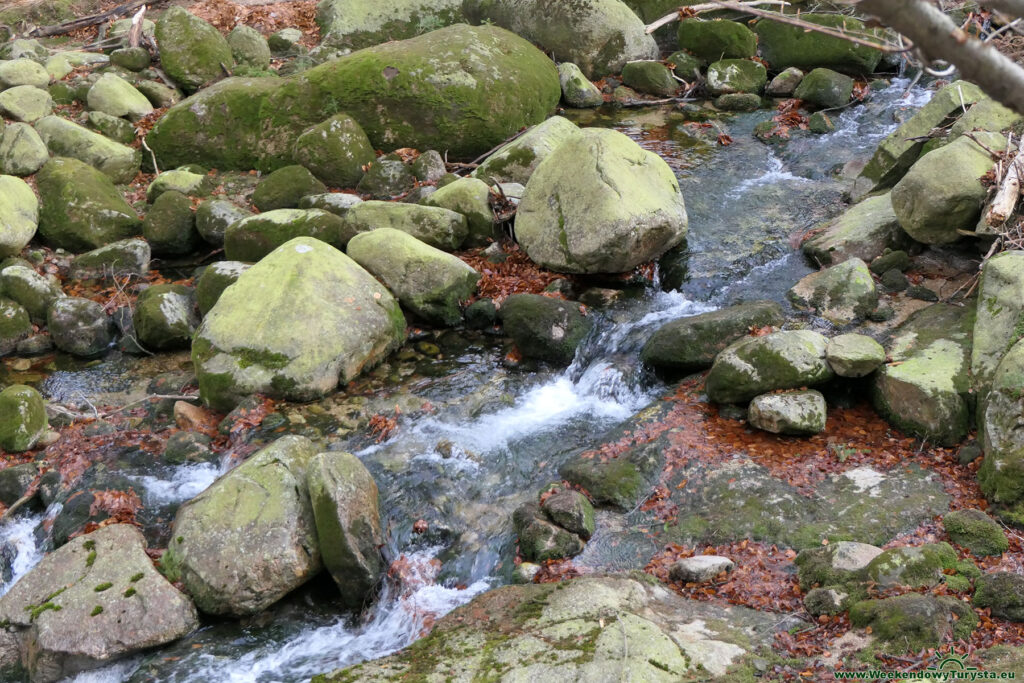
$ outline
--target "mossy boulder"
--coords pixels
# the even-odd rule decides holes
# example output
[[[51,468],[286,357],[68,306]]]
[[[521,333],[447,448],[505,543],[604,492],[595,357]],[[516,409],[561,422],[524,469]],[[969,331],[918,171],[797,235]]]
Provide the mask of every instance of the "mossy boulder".
[[[236,283],[224,291],[195,334],[192,351],[202,399],[217,410],[229,410],[248,394],[261,393],[297,400],[310,400],[331,393],[340,381],[347,382],[385,357],[405,339],[405,321],[397,301],[369,274],[341,252],[314,238],[300,237],[285,243],[240,276]]]
[[[977,315],[974,327],[974,341],[971,354],[971,370],[976,388],[982,397],[987,395],[1000,363],[1009,350],[1024,336],[1024,251],[1014,250],[1001,253],[987,260],[983,265],[979,289]]]
[[[907,586],[913,588],[932,587],[938,585],[943,579],[945,570],[956,570],[959,560],[956,551],[946,542],[893,548],[883,552],[873,559],[863,570],[863,577],[884,589],[899,586]]]
[[[324,194],[307,196],[301,199],[299,204],[299,208],[306,209],[312,208],[321,209],[342,217],[346,215],[349,209],[358,204],[362,203],[364,200],[357,195],[344,193],[326,193]]]
[[[745,59],[755,56],[757,49],[757,35],[743,24],[734,21],[723,19],[706,20],[695,18],[680,20],[677,32],[678,47],[691,53],[706,63],[714,62],[723,59]]]
[[[454,326],[462,320],[461,302],[469,299],[475,292],[481,274],[458,258],[426,244],[404,232],[388,228],[381,228],[353,236],[346,249],[348,256],[384,283],[395,295],[404,308],[429,323],[441,326]]]
[[[167,441],[162,456],[163,461],[170,464],[179,465],[192,462],[206,462],[219,463],[219,457],[210,447],[212,439],[205,434],[197,432],[178,431],[172,434]]]
[[[51,153],[59,157],[68,157],[80,160],[103,172],[115,183],[121,184],[130,182],[139,172],[141,163],[141,151],[116,142],[104,136],[58,116],[46,116],[35,123],[35,129]]]
[[[267,41],[260,32],[249,26],[239,24],[234,27],[226,39],[235,62],[239,64],[260,70],[269,69],[271,58],[271,52]]]
[[[25,85],[11,88],[0,92],[0,113],[15,121],[27,123],[32,123],[43,117],[51,114],[53,109],[53,99],[47,90],[31,86]]]
[[[199,322],[195,307],[193,290],[182,285],[166,284],[152,286],[143,291],[138,297],[133,316],[133,321],[138,340],[143,347],[154,350],[188,349]]]
[[[155,108],[168,108],[180,102],[183,98],[183,94],[176,88],[169,86],[163,82],[151,80],[148,80],[137,83],[136,88],[148,98]]]
[[[755,397],[751,402],[748,408],[747,420],[750,425],[759,429],[773,433],[791,435],[813,435],[824,431],[826,425],[827,409],[825,398],[820,392],[813,390],[806,390],[765,394]]]
[[[801,279],[787,294],[788,299],[799,308],[807,309],[837,325],[845,325],[865,319],[878,305],[878,293],[874,281],[866,263],[861,259],[854,257],[839,264],[809,275]]]
[[[893,188],[891,195],[892,205],[901,226],[913,239],[928,244],[949,244],[962,238],[959,230],[974,230],[988,191],[980,180],[995,164],[988,150],[1001,151],[1006,148],[1006,138],[997,133],[976,132],[972,138],[964,137],[922,156]]]
[[[1024,394],[1021,389],[1024,384],[1024,342],[1019,341],[1010,348],[995,371],[990,390],[980,403],[979,430],[985,450],[985,457],[978,471],[978,480],[985,497],[992,505],[992,511],[1006,521],[1016,525],[1024,524],[1024,448],[1022,444],[1020,428],[1020,416],[1024,406]]]
[[[232,260],[252,262],[258,261],[288,241],[300,236],[311,237],[341,249],[356,232],[336,215],[317,209],[278,209],[245,217],[229,225],[224,234],[225,257]]]
[[[45,557],[0,600],[0,618],[15,641],[32,680],[50,682],[107,665],[120,658],[170,643],[187,635],[199,626],[195,608],[189,599],[167,581],[154,567],[146,552],[146,542],[141,532],[131,524],[114,524],[77,537]]]
[[[537,503],[525,503],[513,513],[513,526],[517,535],[519,551],[523,558],[532,562],[541,562],[568,558],[579,554],[584,548],[584,541],[577,535],[552,522],[544,513]]]
[[[28,386],[15,384],[7,387],[0,393],[0,449],[12,453],[19,453],[33,448],[48,428],[45,402],[37,390]]]
[[[155,35],[160,51],[161,64],[169,76],[179,85],[189,92],[197,90],[202,86],[225,75],[225,69],[230,70],[234,65],[231,47],[219,31],[207,22],[181,7],[175,6],[165,11],[156,23]]]
[[[593,327],[593,320],[582,313],[578,303],[531,294],[516,294],[506,298],[498,312],[506,333],[513,339],[523,356],[565,365],[572,361],[577,348]]]
[[[919,157],[924,143],[933,129],[962,112],[964,105],[969,106],[986,98],[984,92],[974,84],[964,81],[955,81],[936,92],[932,98],[879,144],[871,159],[861,172],[858,184],[861,193],[891,187],[899,181]]]
[[[1024,622],[1024,577],[1016,573],[1002,571],[986,574],[977,579],[975,584],[976,588],[972,601],[976,607],[985,608],[990,608],[993,616],[1017,622]]]
[[[916,593],[909,593],[900,596],[878,600],[866,600],[856,603],[850,610],[850,619],[853,625],[859,627],[871,627],[873,636],[880,640],[880,650],[895,653],[910,653],[938,646],[951,636],[955,641],[968,638],[978,623],[978,617],[966,604],[955,598],[948,596],[935,597]]]
[[[373,199],[383,200],[404,195],[412,191],[417,185],[416,179],[410,167],[396,154],[391,154],[371,161],[356,186],[357,192],[363,195],[368,195]]]
[[[0,175],[0,258],[5,258],[19,254],[35,235],[39,218],[39,203],[33,190],[25,181],[12,176]]]
[[[5,127],[0,134],[0,174],[7,174],[24,177],[36,173],[49,159],[49,152],[42,140],[32,127],[24,123],[14,123]],[[0,252],[4,249],[0,245]]]
[[[794,97],[808,103],[824,108],[838,108],[848,103],[852,95],[854,82],[852,78],[827,68],[816,68],[806,74],[794,92]]]
[[[150,66],[151,60],[151,55],[145,47],[137,46],[119,48],[111,52],[110,56],[111,64],[121,67],[132,72],[140,72]]]
[[[98,111],[117,117],[125,117],[133,120],[137,120],[153,112],[153,106],[146,97],[125,80],[112,73],[104,73],[89,89],[86,100],[88,107],[93,110]]]
[[[86,251],[138,234],[141,227],[139,218],[107,176],[87,164],[75,159],[55,158],[45,164],[36,177],[41,204],[38,233],[52,246],[76,252]]]
[[[243,616],[261,611],[313,577],[323,567],[313,510],[306,485],[308,467],[316,451],[314,444],[304,437],[285,436],[272,443],[220,478],[202,493],[179,508],[171,531],[171,540],[162,561],[165,574],[173,581],[181,581],[201,611],[209,614]]]
[[[578,536],[585,541],[591,538],[596,528],[593,506],[585,495],[573,489],[559,488],[552,492],[548,490],[542,498],[540,506],[545,515],[554,523],[560,527]]]
[[[375,148],[407,147],[446,150],[450,159],[472,159],[506,139],[522,127],[539,122],[557,105],[560,89],[555,64],[528,42],[498,27],[456,25],[407,40],[385,43],[326,63],[289,78],[231,79],[208,88],[168,111],[147,138],[162,167],[198,162],[221,169],[270,170],[293,163],[294,141],[305,130],[342,111],[360,123]]]
[[[942,521],[943,526],[951,541],[966,548],[973,554],[980,557],[991,556],[999,556],[1009,548],[1008,539],[1002,527],[992,518],[980,510],[974,509],[965,509],[951,512],[944,516]]]
[[[206,174],[194,172],[186,168],[168,170],[159,174],[148,186],[146,192],[147,202],[153,203],[165,192],[174,191],[190,197],[199,197],[206,196],[212,188],[210,178]]]
[[[591,108],[601,106],[604,101],[602,93],[582,72],[578,66],[571,62],[564,62],[558,65],[558,73],[564,102],[570,107],[583,108]]]
[[[125,119],[115,117],[100,111],[91,111],[86,114],[88,125],[103,135],[119,143],[128,145],[136,139],[136,129],[134,125]]]
[[[47,326],[55,346],[60,350],[75,356],[90,358],[104,354],[114,342],[114,326],[101,304],[88,299],[76,297],[64,297],[53,300],[47,311]]]
[[[24,265],[15,264],[7,267],[0,271],[0,288],[6,297],[16,302],[25,308],[33,322],[40,323],[45,322],[47,310],[51,302],[65,295],[58,281],[42,276],[32,268]]]
[[[791,389],[823,383],[833,377],[834,373],[825,360],[828,340],[817,332],[806,330],[776,332],[764,336],[745,338],[729,346],[717,356],[706,379],[706,389],[709,400],[720,403],[737,403],[749,400],[760,394],[781,389]]]
[[[406,39],[465,20],[462,8],[462,0],[388,0],[384,2],[373,2],[369,0],[322,0],[318,5],[316,19],[321,29],[324,44],[334,48],[360,49],[395,40]]]
[[[846,541],[802,550],[793,561],[797,568],[799,584],[802,590],[807,591],[814,587],[845,586],[853,582],[873,560],[883,553],[881,548],[865,543]]]
[[[220,296],[227,287],[235,283],[238,279],[250,266],[242,262],[236,261],[221,261],[212,264],[206,268],[197,280],[195,293],[196,303],[200,313],[203,317],[213,308]]]
[[[684,202],[674,173],[659,156],[642,148],[623,134],[613,130],[593,128],[582,131],[557,147],[531,175],[518,209],[515,225],[517,239],[532,261],[552,270],[571,273],[622,273],[659,256],[685,239],[688,223]]]
[[[994,131],[1004,131],[1014,126],[1022,120],[1021,115],[1006,107],[991,98],[986,96],[969,106],[967,112],[960,115],[956,122],[949,130],[947,140],[952,141],[967,133],[977,130]]]
[[[596,79],[619,73],[628,61],[658,59],[658,48],[653,37],[646,33],[644,25],[630,9],[617,0],[585,0],[567,3],[552,3],[545,0],[482,0],[471,10],[472,3],[466,3],[467,15],[474,21],[491,21],[525,38],[551,52],[558,62],[568,61],[577,64],[587,77]]]
[[[795,67],[789,67],[777,74],[768,84],[765,89],[765,94],[770,97],[780,97],[787,98],[792,97],[797,88],[804,77],[805,72]]]
[[[195,227],[201,238],[208,243],[217,246],[223,246],[226,230],[230,225],[252,215],[251,212],[227,200],[214,198],[202,202],[197,208],[195,214]]]
[[[540,163],[564,142],[580,135],[581,131],[575,124],[561,116],[554,116],[528,130],[522,135],[501,147],[493,153],[473,172],[474,176],[490,183],[514,182],[525,185]]]
[[[356,187],[363,175],[363,167],[375,161],[376,157],[372,144],[360,125],[347,114],[338,114],[306,130],[296,139],[293,156],[297,162],[312,172],[318,179],[331,186],[340,187]]]
[[[641,350],[641,360],[659,372],[673,377],[699,371],[711,366],[715,358],[726,346],[747,335],[751,327],[780,326],[784,320],[781,307],[776,302],[761,301],[737,305],[672,321],[657,329]]]
[[[767,81],[767,71],[763,65],[755,61],[744,59],[725,59],[714,62],[707,67],[706,82],[709,93],[715,97],[726,94],[734,94],[738,93],[759,94]]]
[[[292,165],[275,170],[260,181],[252,195],[252,202],[255,207],[263,212],[297,207],[299,200],[305,196],[325,193],[328,189],[309,170],[300,165]]]
[[[664,97],[672,97],[681,85],[674,77],[671,69],[660,61],[651,60],[629,61],[623,66],[621,75],[624,84],[639,92]]]
[[[151,258],[151,247],[145,240],[137,238],[118,241],[75,257],[71,264],[69,274],[71,278],[82,280],[94,280],[111,281],[117,278],[132,277],[141,278],[148,274]]]
[[[804,241],[801,246],[804,253],[820,265],[826,266],[839,263],[855,257],[869,263],[882,254],[886,248],[899,249],[909,244],[910,240],[901,227],[892,206],[890,193],[868,198],[854,205],[836,217],[817,226]]]
[[[353,608],[361,608],[374,591],[382,577],[385,567],[380,549],[385,542],[381,526],[377,486],[366,467],[352,454],[338,451],[316,454],[310,461],[307,470],[307,484],[324,565],[338,586],[345,604]]]
[[[160,194],[147,211],[142,224],[142,233],[155,254],[165,256],[183,255],[193,252],[200,243],[199,235],[195,228],[195,217],[190,199],[182,193],[171,190]]]
[[[444,208],[463,215],[466,219],[468,234],[464,243],[468,246],[484,246],[495,239],[494,214],[490,204],[491,191],[488,184],[476,178],[460,178],[439,189],[422,201],[423,205]]]
[[[817,67],[825,67],[856,76],[867,76],[873,72],[881,59],[882,53],[876,49],[852,43],[844,39],[806,30],[800,27],[769,20],[760,20],[753,29],[758,36],[760,54],[771,66],[773,70],[781,71],[789,67],[797,67],[805,70]],[[845,30],[859,34],[871,33],[861,20],[841,14],[802,13],[800,19],[830,28]]]
[[[31,59],[22,58],[0,61],[0,91],[24,85],[45,89],[50,82],[50,78],[44,67]]]
[[[884,364],[886,360],[886,355],[884,347],[872,338],[861,334],[845,334],[830,338],[826,352],[826,360],[838,376],[855,378],[864,377],[872,373]]]
[[[974,308],[935,304],[914,314],[894,332],[887,345],[888,354],[893,363],[882,367],[875,375],[872,394],[875,407],[893,426],[905,432],[942,446],[953,446],[967,435],[972,397],[969,377],[971,336],[974,320]]]
[[[433,247],[445,251],[454,251],[465,242],[468,235],[468,225],[465,217],[451,210],[436,207],[378,201],[367,201],[352,206],[344,215],[342,219],[352,235],[381,228],[391,228],[404,232]]]
[[[16,350],[19,344],[33,333],[32,323],[26,310],[19,304],[9,299],[0,297],[0,357],[10,354]]]

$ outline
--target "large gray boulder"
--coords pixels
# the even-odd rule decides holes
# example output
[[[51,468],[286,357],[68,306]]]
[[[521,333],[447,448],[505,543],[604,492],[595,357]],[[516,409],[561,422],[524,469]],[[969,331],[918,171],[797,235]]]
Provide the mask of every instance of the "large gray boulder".
[[[88,91],[86,101],[91,110],[102,112],[115,117],[125,117],[135,121],[153,112],[153,106],[146,97],[125,80],[111,73],[105,73],[97,80]]]
[[[943,304],[935,304],[914,314],[894,332],[887,345],[887,350],[892,363],[884,366],[875,374],[873,401],[876,408],[892,425],[905,432],[941,446],[954,446],[966,436],[969,424],[969,406],[973,399],[969,374],[974,307],[960,307]]]
[[[36,389],[25,385],[14,384],[0,391],[0,448],[10,453],[21,453],[34,447],[45,433],[48,427],[45,401]]]
[[[525,185],[534,171],[540,163],[565,141],[580,134],[580,130],[575,124],[561,116],[554,116],[528,130],[514,140],[501,147],[493,153],[473,172],[474,176],[490,183],[514,182]]]
[[[874,281],[867,265],[861,259],[854,257],[836,265],[804,277],[787,293],[788,298],[798,307],[808,309],[837,325],[845,325],[864,319],[878,306],[878,295]]]
[[[98,169],[108,176],[115,183],[124,184],[129,182],[138,174],[141,164],[141,155],[140,151],[114,141],[98,133],[87,129],[69,120],[56,116],[46,116],[35,123],[35,129],[49,150],[53,155],[77,159]]]
[[[623,134],[609,129],[591,128],[562,143],[537,168],[530,178],[518,209],[515,225],[517,239],[532,261],[552,270],[570,273],[620,273],[655,258],[682,242],[687,234],[688,218],[675,174],[659,156],[642,148]]]
[[[910,241],[900,225],[892,206],[890,193],[868,198],[854,205],[835,218],[816,227],[803,242],[801,248],[805,254],[822,266],[837,264],[855,257],[869,263],[882,254],[886,248],[897,249],[905,247]]]
[[[397,302],[380,283],[348,257],[331,246],[313,238],[299,237],[285,243],[240,276],[237,282],[224,291],[195,334],[192,352],[202,398],[210,406],[221,411],[233,408],[245,395],[260,393],[296,400],[312,400],[333,391],[340,381],[345,383],[381,360],[405,339],[405,320]]]
[[[360,460],[349,453],[333,451],[314,456],[308,466],[307,483],[324,565],[340,589],[344,604],[354,608],[362,607],[381,579],[385,566],[380,549],[384,543],[378,503],[378,489],[372,477]]]
[[[220,478],[202,493],[179,508],[171,532],[171,541],[162,560],[164,571],[171,580],[181,581],[201,611],[218,615],[244,616],[262,611],[321,571],[322,564],[313,511],[306,485],[307,469],[316,451],[314,444],[304,437],[284,436],[260,451]]]
[[[348,48],[356,50],[395,40],[407,39],[439,28],[464,21],[465,17],[462,10],[463,0],[321,0],[318,5],[316,19],[323,35],[323,43],[333,48]]]
[[[46,162],[49,158],[49,152],[45,144],[36,132],[30,125],[23,123],[15,123],[7,126],[0,134],[0,173],[23,177],[36,173]]]
[[[447,151],[449,159],[472,159],[501,143],[524,126],[540,122],[558,104],[560,89],[556,67],[546,55],[522,38],[494,26],[472,27],[458,24],[411,39],[386,43],[328,62],[288,78],[230,79],[207,88],[169,110],[146,139],[164,168],[199,162],[218,169],[271,170],[293,163],[295,139],[307,129],[342,111],[360,124],[376,149],[404,147]]]
[[[199,627],[196,610],[188,598],[171,585],[154,567],[146,552],[146,543],[139,529],[127,524],[114,524],[75,538],[44,558],[0,599],[0,618],[13,639],[3,638],[4,646],[15,645],[33,683],[48,683],[108,664],[116,659],[175,641]]]
[[[0,175],[0,259],[19,254],[35,235],[39,217],[39,203],[31,187],[24,181],[13,176]]]
[[[302,236],[315,238],[341,250],[356,232],[336,215],[319,209],[277,209],[244,217],[229,225],[223,234],[225,256],[232,260],[256,262],[278,247],[292,239]]]
[[[376,156],[372,144],[360,125],[347,114],[338,114],[306,130],[295,140],[294,159],[314,174],[318,179],[331,186],[340,187],[355,187],[363,175],[363,167],[376,160]]]
[[[164,284],[149,287],[139,295],[133,315],[133,323],[138,342],[145,348],[155,350],[188,349],[194,333],[199,323],[199,317],[195,309],[193,291],[184,285]]]
[[[593,327],[593,320],[582,312],[579,303],[530,294],[516,294],[506,298],[498,312],[505,331],[513,340],[523,356],[565,365],[569,364],[575,355],[577,348]]]
[[[1024,316],[1024,251],[1015,250],[1001,253],[985,262],[981,275],[978,297],[979,305],[977,311],[971,355],[971,372],[977,393],[983,398],[987,394],[1002,358],[1024,334],[1020,324]]]
[[[635,60],[653,60],[659,57],[658,47],[653,37],[646,33],[645,26],[627,6],[618,0],[580,0],[576,2],[549,2],[545,0],[480,0],[472,10],[468,9],[471,3],[467,3],[467,13],[476,21],[491,21],[520,35],[551,52],[557,61],[574,62],[589,78],[598,79],[608,75],[620,73],[625,63]]]
[[[75,356],[90,358],[101,355],[107,351],[114,341],[114,325],[101,304],[85,298],[77,297],[61,297],[53,300],[47,311],[46,323],[55,346],[60,350]]]
[[[406,233],[435,248],[447,251],[453,251],[463,244],[469,233],[468,225],[465,216],[445,208],[402,203],[371,200],[359,203],[346,210],[342,219],[352,235],[383,228],[390,228]]]
[[[195,91],[205,84],[227,75],[224,70],[230,70],[234,64],[231,48],[227,41],[216,28],[178,5],[165,11],[156,24],[155,37],[160,50],[161,64],[169,76],[180,86],[188,92]]]
[[[758,36],[760,54],[770,65],[773,71],[781,71],[789,67],[797,67],[806,70],[816,67],[825,67],[855,76],[866,76],[872,73],[883,55],[879,50],[850,42],[845,39],[806,30],[801,27],[770,20],[761,20],[755,25],[754,30]],[[871,33],[859,19],[840,14],[802,13],[800,19],[833,29],[846,30],[860,34]]]
[[[430,246],[403,232],[388,228],[381,228],[354,236],[347,246],[347,255],[380,280],[396,295],[403,307],[429,323],[442,326],[454,326],[462,320],[460,302],[468,300],[475,292],[480,274],[460,259]]]
[[[54,279],[48,279],[26,265],[16,264],[5,267],[0,273],[0,288],[6,297],[22,305],[29,314],[33,321],[40,324],[45,322],[48,306],[56,299],[64,295],[59,282]]]
[[[817,390],[805,390],[763,394],[754,398],[748,408],[748,423],[752,426],[772,433],[792,435],[812,435],[825,431],[827,412],[825,397]]]
[[[775,332],[771,334],[743,339],[729,346],[718,355],[706,379],[706,389],[709,400],[720,403],[737,403],[747,401],[758,395],[780,389],[790,389],[823,383],[835,376],[825,359],[828,340],[819,333],[808,330]]]
[[[1006,147],[1006,138],[998,133],[978,132],[971,137],[963,137],[922,157],[894,187],[891,194],[892,206],[902,228],[915,240],[928,244],[945,244],[957,241],[962,236],[959,230],[973,230],[977,223],[987,194],[987,189],[980,180],[996,164],[989,151],[1003,151]]]
[[[979,431],[986,454],[978,473],[978,478],[982,491],[996,513],[1007,522],[1016,526],[1024,523],[1024,426],[1021,422],[1024,400],[1021,391],[1024,380],[1024,343],[1017,341],[1004,356],[989,381],[987,394],[982,399],[979,418]]]

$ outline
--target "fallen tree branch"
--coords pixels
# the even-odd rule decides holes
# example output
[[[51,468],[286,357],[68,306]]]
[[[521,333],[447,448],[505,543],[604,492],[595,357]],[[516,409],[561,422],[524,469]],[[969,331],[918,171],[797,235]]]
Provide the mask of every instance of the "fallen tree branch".
[[[1024,16],[1024,0],[984,0],[980,4],[984,5],[1001,12],[1016,17],[1020,17]]]
[[[143,21],[148,7],[144,4],[139,11],[133,16],[130,30],[129,30],[127,39],[128,47],[134,48],[139,47],[143,32]]]
[[[43,37],[66,34],[79,29],[97,25],[109,19],[133,11],[145,4],[150,0],[132,0],[107,11],[54,25],[36,28],[28,33],[28,37]]]
[[[913,41],[920,52],[933,59],[938,58],[956,65],[964,79],[976,84],[997,101],[1019,113],[1024,114],[1024,70],[990,45],[972,38],[937,8],[923,0],[903,0],[899,3],[888,0],[858,0],[857,8],[874,16],[883,23]]]
[[[675,11],[660,18],[646,26],[646,33],[650,34],[663,26],[678,20],[685,14],[695,14],[720,9],[720,7],[714,2],[700,4],[680,7]],[[751,7],[761,5],[772,5],[789,6],[789,3],[782,0],[752,0],[752,1],[738,3],[746,7]]]
[[[986,214],[986,223],[992,227],[997,227],[1006,222],[1015,209],[1021,194],[1021,167],[1024,162],[1024,152],[1018,151],[1011,161],[997,192]]]

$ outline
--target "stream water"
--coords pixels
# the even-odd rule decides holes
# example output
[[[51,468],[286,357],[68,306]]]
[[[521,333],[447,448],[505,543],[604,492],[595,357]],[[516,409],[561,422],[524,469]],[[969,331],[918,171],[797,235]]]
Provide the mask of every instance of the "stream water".
[[[307,681],[312,675],[392,652],[413,642],[434,619],[488,589],[510,581],[514,541],[509,519],[513,509],[558,475],[557,468],[572,452],[602,444],[601,434],[635,414],[666,389],[641,369],[637,355],[648,335],[662,323],[745,299],[768,298],[783,301],[786,289],[811,270],[791,243],[793,237],[842,209],[843,166],[867,159],[876,144],[911,110],[926,102],[930,91],[916,90],[903,99],[904,80],[873,94],[867,103],[846,109],[838,118],[836,132],[822,136],[795,136],[787,145],[768,147],[752,137],[753,127],[773,114],[770,110],[724,118],[709,129],[688,125],[677,111],[661,109],[578,113],[580,125],[615,127],[663,156],[678,173],[690,219],[690,240],[661,271],[670,292],[657,287],[632,291],[598,315],[599,323],[568,370],[506,368],[501,340],[480,335],[442,334],[446,357],[435,372],[408,376],[400,390],[437,407],[429,417],[402,420],[393,437],[381,445],[344,437],[330,446],[355,452],[378,480],[391,560],[403,556],[408,569],[403,583],[385,587],[377,602],[362,615],[345,614],[334,600],[330,580],[315,581],[259,617],[244,621],[209,622],[197,633],[171,647],[75,677],[75,682],[278,682]],[[215,464],[150,465],[125,470],[147,505],[169,509],[205,489],[223,470]],[[120,391],[122,373],[138,370],[130,359],[116,356],[96,366],[58,371],[37,384],[47,398],[62,400],[96,391]],[[1,594],[40,559],[45,543],[44,519],[57,513],[54,509],[18,517],[0,528],[0,552],[7,553],[13,578],[0,586]],[[419,518],[428,521],[428,533],[414,535],[411,524]],[[718,132],[728,132],[734,143],[724,147],[715,143]]]

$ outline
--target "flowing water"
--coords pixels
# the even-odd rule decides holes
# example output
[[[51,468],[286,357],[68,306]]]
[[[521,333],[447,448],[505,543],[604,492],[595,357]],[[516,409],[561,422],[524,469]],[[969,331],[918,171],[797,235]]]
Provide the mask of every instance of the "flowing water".
[[[211,622],[190,637],[168,648],[76,677],[75,681],[284,682],[309,680],[311,675],[390,653],[413,642],[438,617],[485,590],[509,582],[514,551],[510,512],[557,476],[558,466],[577,450],[601,445],[601,434],[638,412],[666,389],[639,367],[638,352],[651,332],[665,322],[746,299],[767,298],[783,301],[786,289],[811,270],[793,247],[793,237],[839,211],[849,163],[865,161],[878,141],[909,111],[927,101],[928,91],[916,90],[903,99],[904,80],[839,115],[836,132],[822,136],[797,136],[785,146],[768,147],[752,137],[753,127],[772,116],[770,110],[724,118],[708,128],[688,124],[677,111],[659,109],[579,113],[580,125],[615,127],[663,156],[677,172],[690,216],[689,243],[662,262],[666,288],[635,289],[599,315],[595,330],[565,371],[506,367],[500,340],[480,335],[444,335],[446,358],[434,372],[409,376],[401,390],[437,407],[428,417],[401,421],[393,437],[383,443],[366,443],[365,437],[338,439],[329,447],[355,451],[377,479],[388,537],[386,553],[391,560],[402,558],[403,582],[387,584],[375,604],[362,615],[347,614],[336,604],[330,580],[318,580],[251,620]],[[126,470],[146,504],[168,511],[208,487],[226,465],[190,464],[181,466],[151,465]],[[87,368],[60,368],[38,385],[49,399],[66,400],[127,390],[126,374],[143,372],[141,362],[118,356]],[[50,510],[6,522],[0,529],[0,557],[6,554],[12,576],[0,585],[1,594],[40,559],[45,545],[44,518],[57,512]],[[428,522],[428,532],[414,535],[411,524],[419,518]],[[601,513],[599,524],[621,524],[621,516]],[[729,134],[734,142],[725,148],[715,142],[719,132]]]

